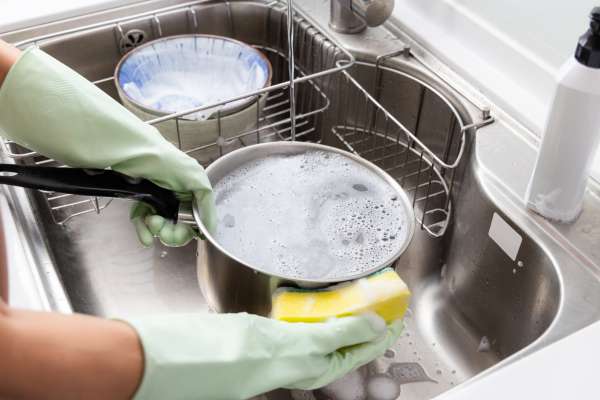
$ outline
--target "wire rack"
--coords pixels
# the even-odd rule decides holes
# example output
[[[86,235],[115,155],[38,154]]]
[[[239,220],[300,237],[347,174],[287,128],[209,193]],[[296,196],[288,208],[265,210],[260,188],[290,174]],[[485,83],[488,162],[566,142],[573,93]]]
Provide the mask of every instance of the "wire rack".
[[[337,77],[337,93],[340,99],[332,132],[350,151],[376,164],[397,180],[405,190],[411,199],[416,218],[421,228],[434,237],[443,237],[449,224],[452,210],[452,193],[459,165],[466,148],[466,133],[471,129],[475,130],[494,121],[491,117],[473,124],[465,124],[456,108],[437,90],[421,80],[397,70],[384,67],[385,57],[391,57],[401,53],[396,52],[386,56],[380,57],[375,65],[375,81],[373,93],[369,93],[348,71],[342,71]],[[404,79],[414,82],[419,88],[418,109],[415,110],[411,130],[381,103],[380,98],[383,88],[382,79],[383,73],[400,75]],[[443,135],[423,135],[419,136],[426,121],[439,120],[447,129]],[[433,101],[442,101],[447,107],[448,115],[434,115],[427,105]]]
[[[272,2],[264,4],[277,31],[268,33],[271,38],[268,46],[263,43],[252,45],[267,56],[272,66],[272,84],[268,87],[232,98],[176,113],[148,118],[148,115],[137,114],[148,123],[155,126],[170,141],[205,165],[224,154],[243,146],[267,141],[300,139],[320,142],[319,117],[330,105],[329,99],[321,87],[329,85],[332,75],[349,67],[354,61],[352,55],[323,34],[299,11],[294,11],[292,36],[287,27],[286,3]],[[167,28],[162,21],[184,13],[189,28],[187,33],[197,33],[200,26],[199,21],[204,8],[216,4],[204,2],[192,2],[181,5],[39,37],[16,44],[20,47],[37,46],[43,49],[45,43],[66,40],[102,29],[113,29],[118,53],[123,54],[146,42],[148,38],[156,39],[162,37]],[[43,192],[54,220],[58,224],[64,224],[79,215],[93,212],[98,213],[110,204],[111,199],[93,198],[53,192]],[[27,164],[62,166],[58,163],[7,140],[2,140],[1,144],[6,155],[20,163]],[[193,123],[188,116],[206,110],[213,112],[209,120],[213,124],[216,138],[205,143],[189,140],[196,136]],[[244,123],[231,125],[227,116],[221,114],[220,109],[226,104],[248,98],[257,99],[245,111]],[[235,10],[229,1],[217,4],[225,9],[229,18],[230,32],[235,33],[236,29],[233,19]],[[111,76],[95,80],[95,84],[104,89],[115,82]],[[294,40],[293,53],[289,52],[288,40],[291,36]],[[290,69],[289,54],[296,58]],[[336,63],[341,60],[347,61],[344,65]],[[293,86],[293,96],[290,96],[290,86]],[[289,73],[295,71],[292,81]]]
[[[399,55],[410,55],[410,50],[405,48],[379,57],[375,65],[375,81],[370,92],[349,73],[356,63],[352,55],[320,31],[299,11],[294,12],[292,33],[287,28],[288,18],[286,3],[272,2],[261,4],[269,10],[268,42],[258,40],[252,45],[267,56],[273,68],[272,85],[263,89],[222,101],[173,114],[158,116],[138,115],[148,123],[154,125],[170,141],[203,164],[207,164],[226,153],[246,145],[277,140],[303,140],[320,142],[324,131],[330,131],[349,150],[381,167],[399,182],[411,197],[417,220],[421,228],[435,238],[444,235],[451,219],[453,190],[459,165],[466,148],[466,133],[493,121],[489,114],[477,123],[466,124],[452,104],[434,88],[414,77],[385,66],[386,60]],[[200,31],[204,7],[223,7],[228,18],[228,33],[238,39],[236,31],[248,28],[234,23],[236,9],[231,2],[210,2],[200,1],[169,7],[160,10],[36,38],[19,44],[23,47],[34,45],[44,48],[45,43],[64,40],[101,30],[112,30],[117,54],[124,54],[149,40],[169,36],[164,33],[173,30],[162,21],[184,16],[188,30],[176,33],[213,33]],[[45,191],[44,195],[55,222],[63,225],[76,216],[93,212],[98,213],[110,204],[110,199],[92,198]],[[420,89],[418,108],[410,125],[396,114],[394,101],[386,101],[383,78],[387,74],[396,74],[415,82]],[[61,166],[55,162],[8,141],[1,141],[5,154],[20,163]],[[214,140],[202,143],[192,140],[197,135],[188,116],[211,109],[215,133]],[[228,116],[219,112],[225,104],[248,98],[254,99],[246,114],[247,124],[228,126]],[[433,139],[422,133],[429,121],[441,119],[447,130]],[[444,103],[450,111],[447,116],[433,115],[426,105],[433,99]],[[94,80],[104,90],[114,90],[114,80],[111,76]],[[290,54],[288,43],[291,36],[294,44]],[[291,70],[295,76],[290,80]]]

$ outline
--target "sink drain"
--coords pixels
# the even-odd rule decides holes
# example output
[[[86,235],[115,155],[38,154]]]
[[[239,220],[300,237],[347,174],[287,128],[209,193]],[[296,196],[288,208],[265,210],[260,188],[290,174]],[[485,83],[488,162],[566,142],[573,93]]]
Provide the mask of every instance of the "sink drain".
[[[144,30],[138,29],[131,29],[122,36],[120,40],[119,46],[121,54],[124,54],[144,43],[146,40],[146,34]]]

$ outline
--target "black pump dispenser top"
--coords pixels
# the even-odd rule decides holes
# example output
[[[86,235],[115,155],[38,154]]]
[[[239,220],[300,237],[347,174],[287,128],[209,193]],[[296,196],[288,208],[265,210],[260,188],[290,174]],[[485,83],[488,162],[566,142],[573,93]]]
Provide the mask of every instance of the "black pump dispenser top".
[[[590,27],[579,39],[575,54],[576,60],[580,63],[591,68],[600,68],[600,7],[594,7],[590,15]]]

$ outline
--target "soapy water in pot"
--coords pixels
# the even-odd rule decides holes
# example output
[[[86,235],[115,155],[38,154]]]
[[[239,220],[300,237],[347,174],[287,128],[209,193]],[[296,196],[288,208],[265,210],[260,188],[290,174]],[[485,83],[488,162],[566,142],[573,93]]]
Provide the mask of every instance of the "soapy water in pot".
[[[355,161],[342,155],[320,151],[311,151],[293,155],[276,155],[250,162],[238,168],[214,185],[219,222],[214,237],[219,244],[243,262],[268,272],[298,279],[331,279],[362,273],[386,261],[400,250],[408,234],[407,217],[402,201],[392,187],[379,176]]]

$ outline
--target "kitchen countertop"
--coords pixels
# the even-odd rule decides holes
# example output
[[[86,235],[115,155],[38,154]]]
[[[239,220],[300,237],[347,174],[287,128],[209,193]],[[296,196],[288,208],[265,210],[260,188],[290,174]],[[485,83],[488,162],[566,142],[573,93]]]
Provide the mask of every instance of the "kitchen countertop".
[[[578,399],[597,398],[597,386],[592,375],[600,350],[596,343],[600,337],[600,323],[596,323],[534,354],[493,372],[472,380],[468,383],[438,397],[441,400],[477,399],[533,398],[572,398],[574,390]],[[503,185],[518,199],[522,199],[535,154],[536,140],[510,137],[505,138],[531,156],[530,160],[517,160],[520,167],[502,168],[506,161],[506,157],[493,149],[489,141],[497,138],[494,134],[507,135],[500,125],[487,130],[478,146],[485,164]],[[24,4],[11,0],[3,5],[3,13],[0,17],[0,32],[72,16],[84,11],[92,11],[135,2],[124,0],[118,1],[98,0],[80,1],[32,2],[38,6],[33,14],[23,16],[16,6]],[[39,278],[30,274],[27,255],[19,251],[19,243],[11,243],[9,250],[11,279],[10,283],[11,301],[14,305],[37,309],[49,309],[40,292],[44,286],[38,283]],[[600,259],[600,250],[585,232],[585,225],[581,220],[573,226],[558,226],[538,218],[539,223],[549,226],[560,234],[564,240],[579,244],[573,251],[578,252],[590,268],[598,268],[595,261]],[[7,237],[17,237],[14,222],[10,216],[10,207],[2,195],[0,202],[4,228],[7,232]],[[588,193],[587,202],[598,201],[596,191],[592,190]],[[4,8],[8,2],[8,12],[4,13]]]

